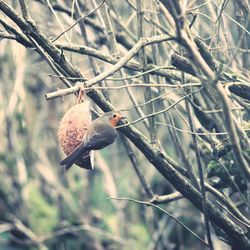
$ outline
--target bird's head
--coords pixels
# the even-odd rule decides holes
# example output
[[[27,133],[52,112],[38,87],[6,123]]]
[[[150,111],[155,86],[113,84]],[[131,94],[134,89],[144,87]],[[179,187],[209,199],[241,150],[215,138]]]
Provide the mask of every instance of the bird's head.
[[[125,118],[127,117],[125,117],[120,114],[116,112],[114,112],[110,114],[109,119],[110,124],[114,127],[116,126],[119,121]]]
[[[117,123],[121,120],[127,117],[122,116],[120,113],[116,112],[109,112],[104,114],[100,117],[100,118],[105,120],[110,123],[112,127],[116,127]]]

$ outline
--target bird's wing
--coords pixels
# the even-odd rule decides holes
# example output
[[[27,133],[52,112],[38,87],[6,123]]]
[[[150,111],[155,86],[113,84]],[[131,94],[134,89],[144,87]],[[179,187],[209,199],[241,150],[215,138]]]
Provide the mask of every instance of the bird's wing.
[[[87,150],[96,150],[101,149],[113,143],[115,139],[117,134],[115,129],[111,126],[108,124],[101,124],[99,125],[94,127],[94,129],[88,133],[86,135],[84,143]]]

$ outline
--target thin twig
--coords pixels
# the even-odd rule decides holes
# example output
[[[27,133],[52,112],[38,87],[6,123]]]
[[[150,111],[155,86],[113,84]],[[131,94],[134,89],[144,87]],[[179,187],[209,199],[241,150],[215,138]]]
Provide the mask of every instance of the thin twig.
[[[137,23],[138,29],[137,27],[138,33],[138,38],[142,38],[145,36],[144,32],[144,14],[143,7],[145,4],[145,2],[141,0],[137,0],[136,2],[137,6]],[[152,144],[156,144],[157,142],[157,133],[155,119],[154,117],[149,117],[149,129],[150,139]],[[142,71],[147,71],[147,65],[148,65],[145,47],[143,47],[139,52],[139,56],[140,62],[143,68]],[[147,89],[144,89],[144,98],[146,102],[152,98],[152,92],[151,88]],[[146,105],[147,113],[153,113],[154,111],[154,107],[153,103],[149,103]],[[142,75],[144,83],[150,83],[150,78],[148,74],[144,74]]]
[[[26,0],[19,0],[19,3],[22,11],[23,17],[24,19],[28,20],[30,18],[27,8],[25,1]]]
[[[87,17],[91,15],[101,7],[106,1],[107,0],[103,0],[100,5],[96,6],[98,7],[94,9],[84,16],[77,21],[67,29],[61,33],[55,38],[52,41],[53,43],[57,40],[64,34],[70,30],[83,20]]]
[[[63,43],[56,43],[55,45],[59,48],[69,51],[85,55],[90,55],[108,63],[115,64],[119,61],[118,59],[108,54],[87,46],[82,45],[78,45]],[[161,76],[166,77],[169,81],[170,79],[175,80],[179,80],[180,82],[180,77],[178,72],[175,69],[171,70],[164,69],[160,70],[152,71],[152,74]],[[138,71],[139,71],[143,70],[139,62],[133,60],[126,63],[124,66],[126,68]],[[153,64],[149,64],[148,67],[149,70],[159,68],[159,66]],[[196,77],[191,76],[187,76],[187,80],[190,81],[198,81]]]
[[[89,87],[104,79],[118,71],[121,68],[132,58],[144,47],[153,43],[155,43],[172,40],[172,38],[167,35],[161,35],[163,36],[158,36],[147,38],[141,38],[135,45],[132,49],[128,51],[126,55],[121,58],[116,64],[109,69],[98,76],[86,82],[86,83]]]
[[[241,223],[248,228],[250,228],[250,224],[248,224],[243,221],[236,216],[224,206],[220,203],[221,202],[216,201],[222,208],[232,216],[239,222]]]
[[[250,224],[250,223],[249,219],[244,216],[239,210],[236,206],[231,200],[230,198],[216,189],[210,185],[206,183],[205,182],[205,186],[206,190],[212,194],[230,209],[231,213],[232,213],[238,218],[242,221],[247,224]]]
[[[66,72],[61,68],[59,64],[57,64],[53,63],[49,55],[46,54],[40,47],[33,38],[28,36],[28,38],[33,45],[36,49],[39,54],[47,61],[48,65],[50,65],[51,69],[57,74],[59,74],[59,76],[66,75]],[[71,83],[68,80],[64,78],[58,78],[68,87],[72,87]]]
[[[168,215],[169,216],[184,228],[189,232],[196,238],[206,246],[208,247],[209,245],[201,238],[188,227],[185,225],[177,218],[165,210],[158,206],[149,202],[141,201],[135,199],[129,198],[121,198],[111,197],[108,199],[121,200],[125,200],[130,201],[141,204],[154,207],[155,208]]]
[[[117,128],[121,128],[124,127],[129,126],[138,122],[151,116],[155,116],[168,111],[169,110],[182,101],[186,98],[187,98],[187,95],[189,95],[194,94],[199,92],[200,91],[196,91],[191,93],[184,96],[166,108],[162,110],[149,114],[143,117],[137,119],[133,121],[123,125],[117,126]]]
[[[207,201],[205,187],[204,180],[204,176],[202,166],[201,158],[197,140],[195,133],[196,133],[193,122],[191,116],[191,112],[190,107],[188,101],[186,101],[186,106],[188,117],[190,129],[193,134],[192,135],[192,139],[193,139],[196,157],[198,167],[198,171],[200,180],[200,184],[202,197],[203,210],[205,226],[208,243],[211,250],[214,249],[212,241],[210,228],[208,215],[207,208]]]
[[[245,180],[246,178],[246,181],[250,179],[250,169],[245,159],[244,158],[241,148],[240,142],[241,136],[237,133],[236,126],[237,122],[233,116],[231,111],[230,110],[229,105],[229,101],[227,95],[226,95],[222,86],[220,83],[215,84],[215,86],[218,93],[221,98],[221,102],[223,106],[225,123],[226,126],[232,143],[233,151],[234,158],[237,163],[238,167],[242,170],[242,175]]]
[[[131,146],[127,140],[127,138],[123,135],[122,134],[122,138],[124,146],[127,152],[128,156],[130,159],[133,167],[140,182],[143,188],[149,199],[154,199],[155,196],[152,189],[143,174],[140,168],[139,163],[135,154],[133,151]]]
[[[157,122],[157,124],[158,124],[174,128],[174,129],[183,133],[185,133],[197,135],[207,135],[211,136],[226,135],[229,133],[225,132],[193,132],[191,131],[178,128],[177,127],[170,124],[160,123],[162,122]]]
[[[150,200],[150,203],[157,204],[164,204],[169,203],[173,201],[180,200],[178,199],[182,199],[184,198],[182,194],[178,192],[175,192],[167,195],[155,196]]]
[[[186,88],[193,87],[200,87],[200,84],[198,83],[194,83],[186,84],[183,86],[178,85],[160,84],[142,84],[138,83],[140,84],[130,84],[118,86],[102,87],[87,87],[83,89],[87,92],[93,90],[104,90],[102,89],[109,90],[118,90],[137,87],[162,87],[171,88],[174,90],[176,90],[183,87],[188,87]],[[82,85],[83,84],[75,84],[75,86],[70,88],[64,89],[60,89],[56,91],[51,92],[45,95],[47,100],[53,99],[59,97],[65,96],[76,92],[79,91]],[[71,79],[73,80],[75,78],[67,78],[66,76],[66,79]],[[56,76],[60,78],[62,77],[60,76]],[[52,75],[47,74],[50,76]],[[164,93],[163,96],[165,95]],[[218,112],[221,110],[217,111]]]
[[[52,4],[50,0],[46,0],[48,6],[52,12],[56,19],[56,20],[58,23],[61,29],[61,30],[65,30],[65,28],[63,22],[62,22],[54,9]],[[65,36],[68,42],[70,42],[70,39],[66,33]]]

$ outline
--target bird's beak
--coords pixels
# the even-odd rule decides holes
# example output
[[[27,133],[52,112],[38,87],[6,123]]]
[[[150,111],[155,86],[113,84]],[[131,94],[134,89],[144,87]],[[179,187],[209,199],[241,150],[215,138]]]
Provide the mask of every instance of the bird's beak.
[[[121,116],[121,119],[126,119],[128,117],[125,116]]]

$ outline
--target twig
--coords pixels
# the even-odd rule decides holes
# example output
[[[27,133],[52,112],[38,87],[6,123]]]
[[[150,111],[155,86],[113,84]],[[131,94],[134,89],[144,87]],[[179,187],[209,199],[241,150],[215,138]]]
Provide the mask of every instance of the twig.
[[[110,1],[106,1],[108,2],[105,2],[103,10],[101,14],[102,14],[103,19],[105,26],[107,35],[111,50],[111,53],[115,56],[119,55],[119,52],[117,47],[117,43],[114,30],[112,26],[112,25],[109,13],[109,9]]]
[[[27,236],[39,249],[40,250],[45,250],[49,249],[42,243],[44,242],[40,242],[37,235],[27,227],[17,218],[15,218],[13,224],[15,228]]]
[[[232,184],[232,186],[236,189],[240,196],[242,200],[248,208],[250,211],[250,205],[249,203],[244,196],[240,189],[238,185],[235,181],[233,175],[232,177],[229,171],[225,165],[223,163],[221,159],[219,159],[218,162],[224,170],[227,176]]]
[[[85,23],[86,22],[79,22],[79,25],[83,41],[88,47],[90,44],[87,34]],[[96,76],[100,74],[100,69],[98,65],[94,59],[94,58],[89,55],[88,54],[88,58],[91,68],[93,71],[94,76]],[[76,0],[75,8],[75,12],[76,18],[81,18],[81,11],[78,3]],[[101,81],[97,84],[99,84],[99,86],[106,86],[105,81]],[[108,98],[108,96],[106,91],[105,89],[102,91],[104,95]],[[95,7],[98,8],[98,7],[99,6]]]
[[[224,194],[220,192],[216,189],[210,185],[206,183],[205,182],[205,186],[206,190],[212,194],[230,209],[231,213],[232,213],[238,218],[242,221],[247,224],[250,224],[250,222],[239,210],[236,206],[230,199],[229,197]]]
[[[172,40],[172,38],[167,35],[161,35],[163,36],[158,36],[147,38],[141,38],[135,45],[132,49],[128,51],[126,55],[121,58],[116,64],[109,69],[98,76],[86,82],[86,84],[90,87],[97,83],[98,82],[104,79],[118,71],[121,68],[132,58],[144,47],[153,43],[155,43]]]
[[[112,64],[116,64],[119,60],[116,58],[100,51],[83,45],[76,45],[61,43],[56,43],[56,47],[69,51],[85,55],[90,55],[97,58],[101,60]],[[166,77],[169,81],[170,79],[175,80],[179,80],[180,82],[180,77],[178,73],[179,72],[174,73],[174,70],[163,70],[158,69],[160,70],[152,71],[152,74],[161,76]],[[138,71],[141,71],[142,69],[141,65],[136,61],[129,61],[123,66],[126,68]],[[159,66],[153,64],[149,64],[148,67],[149,70],[159,68]],[[187,76],[187,80],[190,81],[198,81],[197,78],[191,76]]]
[[[149,202],[141,201],[135,199],[129,198],[122,198],[110,197],[109,199],[119,200],[123,200],[130,201],[141,204],[154,207],[155,208],[166,214],[174,220],[183,227],[189,232],[196,238],[206,246],[208,247],[208,244],[188,227],[185,225],[177,218],[165,210],[158,206]]]
[[[7,232],[13,229],[14,228],[12,224],[10,223],[1,223],[0,226],[0,234]]]
[[[137,23],[138,29],[137,27],[138,33],[138,38],[143,38],[144,36],[144,15],[143,6],[146,3],[140,0],[136,0],[137,10]],[[150,139],[152,144],[156,144],[157,142],[157,134],[156,125],[154,117],[149,117],[149,129]],[[140,62],[143,68],[142,71],[147,71],[147,65],[148,65],[145,47],[143,47],[139,52],[139,56]],[[152,93],[151,88],[147,89],[144,89],[144,98],[146,102],[152,98]],[[154,111],[154,106],[151,102],[146,105],[147,113],[153,113]],[[144,83],[150,83],[150,79],[148,74],[144,74],[142,75]]]
[[[153,19],[153,23],[158,29],[160,34],[161,33],[168,34],[170,35],[169,29],[167,28],[171,28],[170,29],[172,32],[171,27],[165,28],[164,26],[159,24],[155,21]],[[134,10],[138,10],[137,9],[136,5],[131,2],[130,0],[126,0],[126,1]],[[145,21],[149,22],[148,23],[151,21],[145,14],[144,17]]]
[[[173,130],[174,142],[176,146],[176,150],[178,150],[180,156],[182,161],[182,163],[185,167],[187,171],[189,178],[196,189],[200,191],[200,187],[198,182],[197,179],[198,179],[195,172],[193,167],[183,148],[178,135],[176,132],[176,130]],[[169,113],[169,122],[173,125],[174,125],[174,121],[172,116]],[[185,98],[185,102],[187,101]]]
[[[248,224],[243,221],[236,216],[224,206],[220,203],[221,202],[216,201],[222,208],[232,216],[239,222],[241,223],[248,228],[250,228],[250,224]]]
[[[61,30],[65,30],[64,24],[62,22],[54,9],[52,4],[50,0],[46,0],[48,6],[55,17],[57,22],[58,22],[59,26],[60,26]],[[68,35],[66,33],[65,36],[68,42],[70,42],[70,39]]]
[[[101,7],[106,1],[107,0],[103,0],[100,5],[96,6],[98,7],[94,9],[84,16],[77,21],[67,29],[61,33],[55,38],[52,41],[53,43],[57,40],[64,34],[70,30],[83,20],[87,17],[91,15]]]
[[[189,83],[191,84],[186,84],[183,86],[178,85],[160,84],[131,84],[118,86],[102,87],[86,87],[83,89],[87,92],[93,90],[104,90],[102,89],[109,90],[118,90],[137,87],[159,87],[172,88],[173,90],[178,89],[184,87],[188,87],[186,88],[193,87],[200,87],[200,84],[198,83]],[[45,96],[47,100],[53,99],[59,97],[65,96],[76,92],[79,91],[82,84],[75,84],[75,86],[71,88],[57,90],[47,94]],[[72,80],[76,78],[67,78],[66,76],[66,79],[72,79]],[[62,76],[55,76],[60,78]],[[167,94],[163,94],[162,96],[166,95]],[[218,112],[221,110],[217,111]]]
[[[240,142],[240,138],[242,139],[238,134],[237,136],[236,124],[237,122],[234,118],[230,110],[228,101],[228,97],[227,97],[221,84],[216,82],[215,87],[218,93],[221,98],[221,101],[223,106],[224,114],[225,124],[227,128],[232,144],[234,158],[237,163],[239,169],[243,170],[242,174],[243,178],[250,179],[250,169],[242,153]]]
[[[72,226],[66,227],[62,229],[57,230],[52,233],[45,236],[39,237],[39,242],[44,242],[53,239],[57,237],[63,236],[63,235],[75,232],[84,231],[89,231],[95,233],[93,234],[98,234],[106,238],[122,245],[126,245],[127,244],[127,240],[126,242],[122,239],[121,238],[103,230],[86,224],[81,224],[83,225]]]
[[[169,203],[173,201],[180,200],[178,199],[182,199],[184,198],[182,194],[178,192],[175,192],[167,195],[155,196],[150,200],[150,203],[157,204],[164,204]]]
[[[51,59],[40,47],[33,38],[32,38],[28,36],[28,38],[33,45],[36,49],[39,54],[47,61],[48,65],[50,65],[51,69],[57,74],[59,74],[59,76],[62,76],[62,74],[66,75],[66,72],[61,68],[59,64],[54,64]],[[66,79],[64,78],[58,78],[68,87],[72,87],[71,83]]]
[[[162,122],[157,122],[157,124],[158,124],[174,128],[174,129],[183,133],[185,133],[197,135],[207,135],[211,136],[226,135],[229,133],[225,132],[193,132],[191,131],[178,128],[177,127],[170,124],[160,123]]]
[[[188,36],[184,29],[183,30],[184,24],[183,11],[181,7],[179,2],[169,2],[169,5],[165,6],[168,9],[175,21],[177,37],[183,41],[184,46],[188,47],[192,47],[192,50],[188,52],[199,62],[194,62],[195,66],[199,65],[198,69],[201,69],[206,77],[210,77],[213,76],[213,72],[211,70],[205,62],[203,64],[203,59],[196,49],[194,49],[194,43]],[[205,187],[204,180],[202,165],[196,136],[192,133],[192,137],[194,144],[199,176],[200,180],[200,187],[202,199],[202,203],[204,218],[206,233],[207,238],[210,250],[214,249],[212,241],[211,236],[209,221],[207,209],[207,203]],[[186,98],[185,103],[190,129],[193,132],[195,132],[193,123],[191,115],[190,107]],[[185,77],[183,72],[182,75],[182,83],[185,83]]]
[[[197,138],[196,138],[194,125],[192,120],[190,107],[188,101],[186,101],[186,106],[188,117],[190,129],[193,134],[192,135],[192,139],[193,139],[196,157],[198,167],[198,171],[200,180],[200,184],[202,197],[203,210],[205,226],[208,243],[211,250],[214,249],[212,241],[210,228],[208,215],[207,208],[207,201],[205,187],[204,180],[204,176],[203,172],[201,159],[200,152],[198,146]]]
[[[155,116],[160,114],[166,112],[172,108],[180,102],[184,100],[188,95],[194,94],[200,92],[198,91],[194,92],[193,92],[184,96],[166,108],[162,110],[149,114],[143,117],[137,119],[133,121],[123,125],[118,126],[117,128],[120,128],[124,127],[129,126],[138,122],[151,116]]]
[[[2,40],[3,39],[16,40],[16,36],[11,34],[9,34],[5,32],[0,32],[0,39]]]
[[[160,36],[157,36],[149,38],[141,38],[137,44],[123,57],[112,67],[104,72],[88,81],[85,81],[85,86],[86,84],[89,88],[90,87],[101,81],[105,79],[109,76],[113,74],[123,67],[139,50],[145,46],[150,44],[164,41],[171,40],[172,39],[168,36],[164,35]],[[75,86],[70,88],[66,91],[68,93],[66,94],[74,93],[79,90],[80,86],[79,85],[77,89]],[[60,92],[59,96],[62,96],[63,92]],[[55,98],[55,94],[54,97],[52,98]]]
[[[17,30],[16,28],[10,25],[4,20],[3,20],[0,15],[0,25],[1,23],[4,28],[5,28],[7,32],[12,33],[15,35],[15,39],[15,40],[21,44],[26,47],[32,47],[32,45],[25,35]],[[14,37],[10,38],[13,39]]]
[[[19,0],[19,3],[22,11],[23,17],[24,19],[28,20],[30,18],[27,8],[25,1],[26,0]]]
[[[170,69],[170,67],[168,66],[163,66],[161,67],[155,68],[147,70],[135,75],[125,77],[121,78],[107,78],[108,81],[120,81],[132,79],[137,78],[141,76],[143,76],[147,74],[151,73],[155,71],[157,71],[161,69]],[[174,68],[171,69],[174,70]]]
[[[137,158],[134,153],[131,146],[127,140],[127,138],[123,135],[122,134],[122,138],[124,146],[127,152],[128,156],[130,159],[133,167],[140,182],[143,188],[149,199],[154,199],[155,196],[149,184],[146,180],[141,170],[139,164],[138,166],[139,162],[137,159]]]

